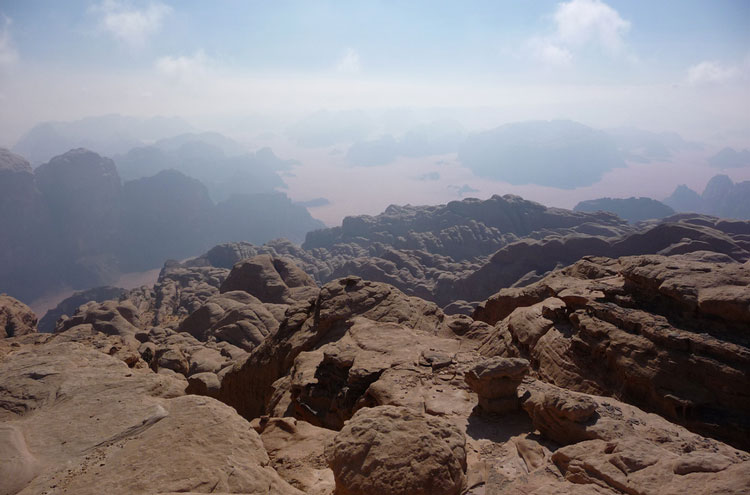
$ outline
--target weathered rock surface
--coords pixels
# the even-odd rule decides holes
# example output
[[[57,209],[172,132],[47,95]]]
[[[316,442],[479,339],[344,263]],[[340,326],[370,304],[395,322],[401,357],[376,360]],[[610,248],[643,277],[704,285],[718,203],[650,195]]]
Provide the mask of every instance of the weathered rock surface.
[[[220,287],[221,293],[240,290],[252,294],[264,303],[289,304],[297,300],[301,300],[317,296],[317,286],[314,280],[297,266],[292,260],[284,258],[275,258],[268,255],[261,255],[238,262],[232,269]]]
[[[432,416],[416,413],[407,408],[392,406],[361,409],[335,437],[327,450],[327,457],[335,478],[337,495],[364,495],[386,493],[397,495],[459,495],[465,486],[466,457],[464,436],[458,428],[446,421]]]
[[[495,325],[495,333],[482,344],[481,352],[488,356],[522,356],[529,359],[536,376],[559,386],[583,392],[614,396],[660,414],[695,431],[725,439],[732,444],[746,448],[750,443],[748,418],[750,414],[750,342],[746,331],[750,314],[750,271],[747,266],[712,252],[677,256],[642,256],[613,259],[587,258],[526,288],[502,290],[477,309],[474,317]]]
[[[103,286],[77,292],[62,301],[54,308],[47,311],[39,321],[38,328],[39,332],[49,333],[53,332],[58,319],[65,315],[69,316],[74,314],[77,309],[82,305],[92,301],[97,302],[103,302],[109,300],[117,300],[127,292],[126,290],[118,287]]]
[[[465,375],[465,381],[478,396],[479,400],[479,406],[483,412],[501,414],[517,410],[520,404],[517,395],[517,390],[524,376],[528,373],[529,363],[525,359],[517,358],[507,358],[495,357],[490,359],[482,360],[470,369]]]
[[[535,427],[545,436],[560,445],[550,458],[568,484],[568,488],[558,493],[577,493],[573,486],[604,488],[604,493],[733,493],[748,493],[750,484],[750,456],[717,441],[692,434],[660,417],[645,413],[632,406],[610,399],[572,392],[539,382],[529,383],[523,406],[531,417]],[[527,480],[519,480],[508,489],[524,491]],[[556,480],[552,479],[543,492],[551,492]],[[545,476],[538,470],[530,475],[540,478]]]
[[[462,276],[447,276],[440,279],[436,285],[432,299],[441,306],[458,297],[470,301],[484,300],[502,287],[523,287],[537,281],[552,270],[574,263],[584,256],[598,256],[615,257],[646,254],[682,254],[700,251],[708,251],[724,254],[741,263],[750,259],[750,245],[745,234],[735,233],[738,229],[730,227],[715,217],[689,216],[668,218],[661,223],[645,226],[643,231],[629,234],[622,237],[605,239],[598,235],[588,235],[574,234],[549,236],[539,240],[529,238],[507,245],[496,252],[487,263],[474,271]],[[736,222],[749,225],[750,222]]]
[[[300,352],[316,350],[329,342],[339,340],[352,325],[352,317],[361,316],[375,322],[393,323],[430,334],[452,333],[445,323],[445,317],[436,305],[417,298],[407,296],[391,286],[362,280],[357,277],[350,277],[332,282],[323,286],[317,298],[310,301],[303,301],[290,306],[277,332],[266,338],[263,343],[254,349],[245,361],[237,364],[223,376],[220,398],[237,409],[244,417],[252,418],[268,412],[274,382],[288,375]]]
[[[260,300],[244,291],[238,290],[217,295],[210,298],[199,308],[182,321],[177,330],[181,332],[187,332],[199,340],[208,341],[227,342],[244,350],[249,351],[260,344],[268,335],[276,331],[279,326],[279,322],[272,312]]]
[[[294,418],[269,418],[265,416],[252,421],[253,426],[261,436],[262,441],[271,461],[271,465],[284,480],[305,493],[316,495],[331,495],[335,487],[333,473],[328,466],[324,451],[326,446],[331,443],[336,432],[325,428],[320,428]]]
[[[119,360],[79,343],[58,341],[61,336],[43,336],[49,341],[11,351],[0,360],[0,451],[4,460],[0,467],[0,493],[25,494],[68,492],[81,494],[106,492],[115,494],[186,492],[258,493],[301,493],[281,479],[270,465],[269,458],[257,433],[230,408],[211,398],[183,395],[184,382],[163,374],[131,369]]]
[[[128,298],[121,301],[90,302],[80,307],[72,317],[64,317],[58,321],[56,332],[66,339],[93,341],[99,346],[98,334],[112,336],[110,353],[127,362],[130,366],[141,367],[149,366],[155,371],[166,369],[188,377],[195,374],[210,373],[214,374],[247,354],[242,349],[226,340],[209,339],[206,335],[200,334],[201,341],[189,333],[150,325],[150,315],[144,315]]]
[[[383,405],[396,405],[440,416],[468,413],[473,405],[468,390],[463,387],[444,387],[456,379],[458,371],[472,356],[468,349],[462,352],[459,341],[394,323],[375,322],[364,317],[354,317],[344,335],[332,342],[311,351],[299,353],[289,373],[289,398],[281,396],[279,403],[288,405],[295,416],[316,425],[338,430],[358,409]],[[286,384],[280,382],[277,392]]]
[[[37,331],[37,317],[30,308],[21,302],[5,294],[0,294],[0,338],[4,338],[23,335]]]

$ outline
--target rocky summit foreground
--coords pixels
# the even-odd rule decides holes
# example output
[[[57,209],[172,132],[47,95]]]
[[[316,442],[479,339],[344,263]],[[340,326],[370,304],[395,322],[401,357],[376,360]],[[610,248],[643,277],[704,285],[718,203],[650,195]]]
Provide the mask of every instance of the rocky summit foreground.
[[[4,337],[0,342],[0,494],[172,493],[453,494],[750,494],[750,340],[750,265],[718,252],[699,251],[688,254],[585,258],[522,287],[504,288],[478,306],[473,315],[446,315],[435,303],[411,296],[390,285],[353,276],[336,279],[320,287],[290,259],[266,254],[237,260],[231,269],[219,267],[223,258],[214,252],[215,265],[202,262],[166,266],[156,286],[123,292],[117,300],[84,303],[73,315],[60,318],[52,334],[35,332],[36,318],[23,304],[4,295],[0,300]]]

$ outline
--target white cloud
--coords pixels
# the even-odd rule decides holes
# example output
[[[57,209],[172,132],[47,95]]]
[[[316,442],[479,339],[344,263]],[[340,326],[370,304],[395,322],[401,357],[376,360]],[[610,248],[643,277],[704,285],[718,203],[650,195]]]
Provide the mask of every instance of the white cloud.
[[[341,73],[350,73],[348,74],[356,73],[360,71],[360,64],[359,55],[353,48],[348,48],[342,58],[338,62],[336,66],[336,70]]]
[[[574,0],[559,4],[554,16],[557,31],[555,36],[563,43],[573,46],[579,46],[591,43],[597,43],[610,52],[615,54],[621,51],[625,45],[623,37],[630,29],[630,22],[622,18],[616,10],[599,0]]]
[[[199,50],[193,56],[165,56],[156,60],[155,65],[156,70],[161,74],[166,77],[185,82],[201,78],[206,75],[207,69],[208,59],[203,51]]]
[[[91,11],[100,15],[99,27],[120,41],[134,47],[141,47],[150,36],[159,31],[165,17],[173,11],[171,7],[159,2],[153,2],[141,10],[117,0],[105,0],[100,3],[91,7]]]
[[[573,60],[575,51],[582,49],[587,46],[597,47],[611,56],[627,54],[626,45],[624,38],[631,26],[630,22],[622,18],[617,11],[600,0],[572,0],[558,4],[552,17],[555,27],[554,32],[548,36],[531,38],[527,43],[527,48],[535,58],[545,63],[553,65],[569,65]]]
[[[532,38],[526,45],[534,57],[548,65],[555,66],[568,66],[572,62],[573,54],[566,48],[558,45],[548,39],[542,38]]]
[[[687,75],[687,82],[692,85],[698,86],[705,85],[723,84],[737,80],[742,75],[742,71],[739,67],[723,65],[719,62],[715,61],[703,61],[689,68]]]
[[[13,21],[8,17],[0,14],[0,66],[4,66],[12,64],[18,60],[18,53],[14,45],[10,31],[10,27]]]

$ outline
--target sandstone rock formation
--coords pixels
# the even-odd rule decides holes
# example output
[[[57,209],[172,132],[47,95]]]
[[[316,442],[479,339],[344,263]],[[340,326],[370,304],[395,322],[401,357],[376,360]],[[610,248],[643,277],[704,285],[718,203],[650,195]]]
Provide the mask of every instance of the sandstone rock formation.
[[[517,395],[517,390],[524,376],[528,373],[529,363],[525,359],[496,357],[479,362],[466,373],[465,378],[466,382],[477,395],[479,400],[479,408],[484,412],[489,413],[502,414],[516,410],[520,405]]]
[[[117,300],[87,303],[58,323],[56,334],[30,334],[0,339],[0,442],[10,454],[0,468],[6,493],[39,493],[60,488],[86,494],[99,485],[114,493],[222,492],[227,493],[461,493],[475,495],[493,493],[745,493],[750,485],[750,455],[714,438],[721,437],[742,448],[746,382],[747,265],[717,252],[611,258],[588,257],[527,286],[502,290],[478,308],[474,317],[445,315],[435,304],[406,294],[391,286],[350,276],[315,288],[290,265],[277,270],[278,253],[259,253],[248,245],[226,245],[192,262],[167,264],[156,286],[126,292]],[[231,271],[212,264],[208,256],[233,269],[244,290],[219,291]],[[88,432],[61,444],[68,426]],[[276,302],[279,294],[293,295],[295,288],[304,287],[305,295]],[[235,263],[244,254],[268,255]]]
[[[0,338],[5,338],[23,335],[37,331],[37,317],[29,307],[17,300],[5,294],[0,294]]]
[[[0,493],[14,494],[61,493],[97,494],[103,492],[115,494],[193,492],[252,493],[302,493],[280,478],[272,467],[259,435],[229,407],[211,398],[183,395],[184,383],[168,375],[130,368],[122,361],[80,343],[58,342],[56,337],[48,335],[34,345],[5,353],[0,363],[0,421],[0,451],[4,461],[0,466]]]
[[[374,408],[366,408],[357,413],[334,438],[327,451],[327,457],[335,478],[337,495],[362,495],[378,493],[387,493],[395,495],[458,495],[464,490],[466,463],[465,440],[460,430],[450,423],[437,417],[415,413],[407,408],[392,406],[382,406]]]
[[[750,318],[750,272],[747,265],[714,253],[695,253],[690,255],[625,257],[619,259],[587,258],[524,288],[502,290],[477,309],[475,318],[495,325],[495,333],[482,344],[481,352],[486,355],[523,356],[529,359],[537,377],[559,386],[583,392],[614,396],[660,414],[693,430],[722,438],[746,449],[750,443],[748,418],[750,410],[750,356],[745,329]]]
[[[314,350],[331,341],[340,339],[352,325],[352,317],[361,316],[375,322],[394,323],[430,334],[450,331],[444,322],[445,316],[434,304],[405,295],[396,289],[386,285],[362,280],[357,277],[350,277],[332,282],[322,287],[316,299],[295,303],[288,308],[278,330],[252,351],[245,361],[237,364],[223,376],[220,398],[237,409],[244,416],[252,418],[271,411],[275,407],[270,402],[274,393],[274,387],[289,387],[288,375],[297,357],[301,352]]]
[[[261,246],[228,242],[186,262],[167,261],[155,286],[113,292],[112,299],[82,295],[60,310],[53,334],[30,332],[32,314],[0,297],[0,308],[11,306],[22,321],[0,343],[0,494],[108,491],[114,493],[312,493],[316,494],[451,493],[482,495],[493,493],[675,494],[747,493],[749,479],[750,356],[747,329],[750,324],[750,224],[699,215],[679,215],[633,227],[612,216],[565,212],[510,197],[468,200],[439,207],[391,207],[383,216],[350,218],[342,227],[312,234],[306,249],[280,239]],[[494,292],[471,315],[447,315],[440,307],[466,312]]]
[[[116,287],[103,286],[77,292],[60,302],[55,308],[48,310],[45,314],[39,321],[38,328],[40,332],[49,333],[53,332],[58,319],[65,315],[69,316],[74,314],[77,309],[82,305],[91,301],[98,302],[103,302],[109,300],[118,300],[127,290]]]
[[[298,300],[302,300],[309,296],[314,297],[317,293],[317,286],[312,278],[299,268],[292,260],[284,258],[274,258],[268,255],[261,255],[238,262],[231,271],[220,287],[220,293],[239,290],[252,294],[265,303],[288,304]]]
[[[538,492],[579,493],[573,486],[581,486],[581,493],[600,493],[596,490],[604,488],[604,493],[747,493],[750,482],[750,458],[746,452],[739,451],[719,442],[689,433],[657,416],[646,414],[632,406],[610,399],[572,392],[534,381],[528,388],[528,396],[523,405],[531,417],[534,425],[542,434],[560,445],[549,458],[567,484],[567,488],[560,487],[559,479],[541,480],[548,475],[538,470],[531,473],[528,479],[517,480],[509,489],[523,492],[536,485],[545,487]]]

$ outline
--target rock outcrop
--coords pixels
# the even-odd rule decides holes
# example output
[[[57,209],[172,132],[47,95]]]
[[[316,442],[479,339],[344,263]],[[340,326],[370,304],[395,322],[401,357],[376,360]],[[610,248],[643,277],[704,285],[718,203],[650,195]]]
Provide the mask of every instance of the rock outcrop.
[[[475,318],[495,325],[495,333],[482,344],[481,352],[488,356],[522,356],[529,359],[537,377],[559,386],[583,392],[614,396],[664,416],[695,431],[725,439],[729,443],[746,448],[750,445],[748,417],[750,412],[750,355],[746,331],[750,315],[750,268],[726,256],[706,252],[677,256],[637,256],[617,259],[587,258],[524,288],[502,290],[476,309]]]
[[[502,290],[479,307],[474,316],[447,316],[433,303],[408,295],[391,286],[350,276],[315,287],[290,265],[276,269],[277,253],[259,253],[241,244],[214,250],[216,264],[234,264],[242,289],[219,292],[231,271],[208,262],[208,255],[189,262],[167,264],[156,286],[126,292],[117,300],[87,303],[58,322],[56,334],[33,333],[0,339],[0,450],[10,453],[0,468],[0,487],[8,493],[39,493],[60,489],[88,494],[102,486],[112,493],[178,492],[358,494],[403,493],[613,493],[743,493],[750,484],[750,454],[717,440],[743,448],[747,398],[747,265],[719,252],[585,259],[527,286]],[[268,255],[238,263],[233,259],[250,252]],[[66,436],[70,428],[85,431],[74,438]]]
[[[63,341],[58,337],[46,335],[43,342],[8,352],[0,362],[0,449],[3,459],[0,469],[0,493],[23,494],[64,492],[84,494],[110,493],[115,494],[185,492],[260,493],[302,493],[282,480],[272,467],[260,437],[252,427],[229,407],[211,398],[183,395],[184,383],[173,376],[130,368],[120,360],[80,343]]]
[[[285,258],[275,258],[268,255],[261,255],[236,263],[220,287],[220,292],[224,292],[241,290],[254,295],[264,303],[285,304],[315,296],[318,288],[314,280],[297,266],[292,260]]]
[[[327,452],[328,461],[334,474],[337,494],[346,495],[364,495],[378,493],[387,493],[395,495],[459,495],[464,490],[466,463],[465,439],[460,430],[449,422],[433,416],[415,413],[407,408],[391,406],[364,409],[357,413],[335,437]]]
[[[691,434],[657,416],[646,414],[636,408],[611,399],[572,392],[538,382],[529,385],[523,406],[531,417],[534,425],[545,437],[556,442],[559,446],[549,458],[565,480],[563,484],[539,470],[534,471],[525,479],[518,479],[507,489],[523,493],[534,487],[541,493],[601,493],[596,489],[605,489],[604,493],[746,493],[750,482],[750,458],[746,452],[739,451],[716,441]]]
[[[5,294],[0,294],[0,338],[5,338],[24,335],[37,331],[37,317],[29,307],[17,300]]]
[[[465,376],[465,380],[478,397],[480,410],[485,413],[504,414],[518,409],[520,405],[517,394],[517,390],[524,376],[528,373],[529,363],[524,359],[495,357],[490,359],[482,360],[470,369]]]
[[[289,386],[288,375],[300,353],[317,349],[344,336],[353,323],[352,318],[359,316],[375,322],[392,323],[434,335],[443,331],[450,331],[444,321],[446,317],[434,304],[405,295],[396,289],[387,285],[362,280],[357,277],[349,277],[324,285],[315,299],[296,303],[288,308],[278,330],[252,351],[245,361],[237,364],[223,376],[220,398],[237,409],[244,417],[253,418],[269,412],[276,407],[271,404],[272,396],[284,395],[283,388]]]

